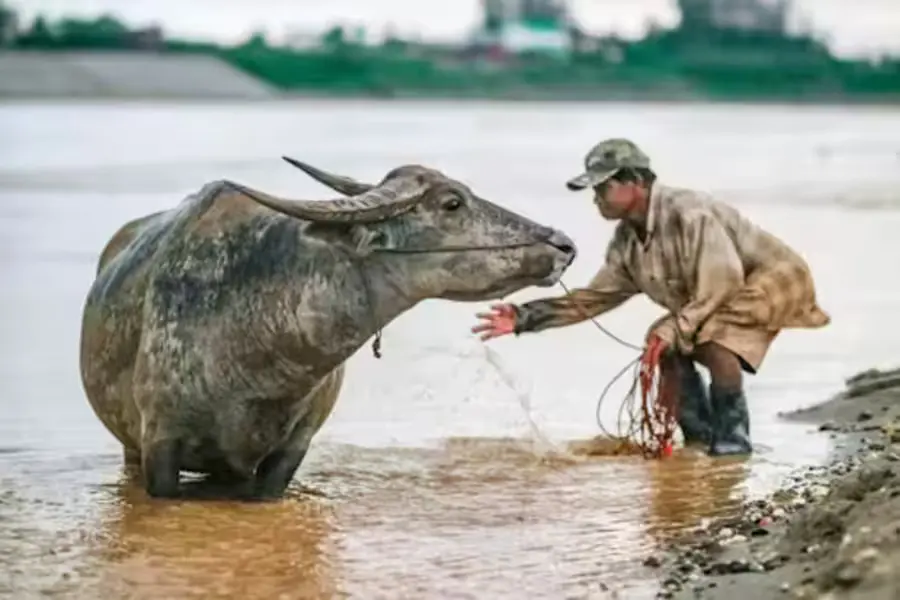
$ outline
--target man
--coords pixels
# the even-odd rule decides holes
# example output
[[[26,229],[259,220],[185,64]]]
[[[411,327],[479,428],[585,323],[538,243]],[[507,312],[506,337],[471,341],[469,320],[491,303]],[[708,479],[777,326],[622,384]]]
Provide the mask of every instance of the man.
[[[665,377],[675,376],[679,382],[679,424],[687,444],[704,444],[711,455],[751,454],[749,415],[743,388],[743,372],[756,374],[772,341],[783,328],[818,328],[830,323],[830,317],[817,304],[814,282],[805,260],[783,242],[748,220],[734,208],[696,191],[658,184],[648,156],[629,139],[608,139],[593,147],[585,158],[586,171],[566,184],[571,191],[594,188],[594,202],[605,219],[619,221],[606,252],[606,262],[586,287],[561,297],[536,300],[521,305],[497,304],[490,313],[476,315],[483,321],[472,329],[485,340],[512,333],[534,332],[577,323],[611,310],[640,292],[670,312],[650,327],[647,342],[666,348],[660,365]],[[707,367],[711,376],[708,396],[695,362]]]

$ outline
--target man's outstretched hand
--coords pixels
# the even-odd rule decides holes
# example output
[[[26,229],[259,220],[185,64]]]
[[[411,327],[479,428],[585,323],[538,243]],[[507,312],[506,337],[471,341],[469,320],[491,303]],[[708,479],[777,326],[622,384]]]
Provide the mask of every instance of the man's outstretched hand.
[[[491,306],[491,313],[478,313],[476,316],[483,321],[471,329],[473,333],[482,333],[481,340],[483,341],[509,334],[514,332],[517,317],[515,309],[512,304],[496,304]]]

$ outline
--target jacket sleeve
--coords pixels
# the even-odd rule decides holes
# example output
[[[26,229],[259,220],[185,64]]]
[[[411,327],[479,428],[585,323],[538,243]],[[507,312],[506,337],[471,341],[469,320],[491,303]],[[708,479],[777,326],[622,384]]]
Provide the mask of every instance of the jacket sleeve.
[[[586,287],[572,290],[570,294],[553,298],[535,300],[516,307],[517,315],[515,333],[532,332],[579,323],[615,308],[640,292],[627,272],[620,251],[612,242],[607,251],[606,262],[592,279]]]
[[[743,264],[734,243],[721,223],[710,215],[703,213],[691,215],[686,221],[684,243],[685,253],[693,258],[694,288],[691,299],[676,315],[676,324],[680,338],[691,343],[699,329],[710,316],[736,292],[740,289],[744,282],[744,273]]]

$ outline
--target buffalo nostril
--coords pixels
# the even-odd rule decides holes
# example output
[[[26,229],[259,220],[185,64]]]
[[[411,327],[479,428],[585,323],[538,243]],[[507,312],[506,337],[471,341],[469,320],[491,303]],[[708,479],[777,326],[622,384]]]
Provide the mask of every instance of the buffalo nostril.
[[[549,237],[547,241],[550,245],[567,254],[575,255],[577,251],[574,241],[565,234],[555,230]]]

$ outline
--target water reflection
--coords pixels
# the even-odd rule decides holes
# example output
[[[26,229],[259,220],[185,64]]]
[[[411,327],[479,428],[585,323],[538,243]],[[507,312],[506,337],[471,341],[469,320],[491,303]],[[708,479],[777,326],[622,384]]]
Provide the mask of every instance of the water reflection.
[[[635,457],[599,457],[565,452],[539,453],[533,440],[513,438],[453,438],[433,449],[369,449],[342,445],[328,446],[300,475],[284,501],[259,503],[208,499],[218,492],[215,485],[196,480],[186,485],[187,499],[168,501],[149,500],[134,474],[123,470],[113,456],[84,462],[115,467],[97,480],[94,470],[76,470],[68,460],[58,463],[58,472],[68,472],[61,484],[73,490],[71,481],[80,479],[90,492],[80,497],[51,499],[53,483],[7,492],[0,503],[0,519],[7,520],[12,536],[0,543],[0,563],[17,573],[12,586],[2,591],[84,598],[202,598],[227,596],[247,598],[515,597],[514,590],[527,590],[530,598],[554,598],[597,593],[603,587],[633,586],[642,573],[640,558],[672,534],[728,510],[740,499],[735,492],[745,480],[748,465],[715,460],[686,451],[661,464]],[[562,447],[585,449],[590,440],[575,440]],[[319,490],[323,495],[305,493],[307,485]]]
[[[84,563],[93,564],[89,576],[77,588],[78,596],[88,598],[199,598],[222,597],[263,598],[341,598],[334,562],[335,525],[334,508],[320,498],[296,494],[281,502],[253,503],[207,500],[211,490],[201,482],[188,487],[190,498],[176,501],[150,501],[132,476],[124,472],[119,481],[105,489],[110,498],[103,513],[98,516],[96,529],[84,532],[88,547]]]
[[[642,490],[648,510],[644,520],[646,524],[645,532],[660,544],[665,544],[672,536],[699,527],[707,520],[732,514],[748,499],[748,481],[752,473],[753,458],[745,456],[711,458],[699,448],[677,448],[672,456],[664,460],[642,460],[633,464],[645,480]],[[636,458],[642,455],[640,447],[626,441],[599,436],[589,439],[572,441],[567,446],[573,457],[594,460],[625,456]]]
[[[668,540],[672,535],[698,527],[706,520],[731,514],[747,499],[747,481],[751,471],[751,461],[746,457],[726,457],[714,459],[693,450],[682,450],[665,462],[652,461],[645,464],[648,475],[649,514],[647,521],[647,532],[661,542]]]

